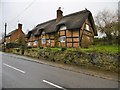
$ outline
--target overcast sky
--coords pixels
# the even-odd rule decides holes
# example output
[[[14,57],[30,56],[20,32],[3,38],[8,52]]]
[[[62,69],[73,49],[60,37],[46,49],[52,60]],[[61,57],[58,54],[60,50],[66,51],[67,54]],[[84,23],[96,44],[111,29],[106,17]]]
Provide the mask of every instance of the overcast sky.
[[[7,33],[17,28],[17,24],[20,23],[24,24],[23,25],[23,30],[26,34],[27,32],[27,31],[32,29],[33,28],[38,24],[49,20],[57,18],[56,17],[56,9],[57,11],[58,7],[61,7],[63,12],[63,15],[65,15],[76,12],[83,10],[86,8],[92,12],[93,17],[100,11],[105,10],[103,9],[108,9],[114,12],[118,9],[118,2],[119,0],[85,0],[1,0],[0,3],[0,21],[1,19],[0,26],[0,36],[1,38],[1,33],[5,32],[4,31],[4,23],[7,22]]]

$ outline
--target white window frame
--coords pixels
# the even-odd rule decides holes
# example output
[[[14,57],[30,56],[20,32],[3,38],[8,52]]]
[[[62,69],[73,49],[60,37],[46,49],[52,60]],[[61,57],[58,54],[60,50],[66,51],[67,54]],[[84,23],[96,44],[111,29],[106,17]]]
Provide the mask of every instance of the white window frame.
[[[30,46],[30,42],[28,42],[27,45]]]
[[[45,35],[45,32],[43,30],[42,35]]]
[[[88,24],[86,24],[85,29],[89,31],[90,31],[90,28]]]
[[[42,44],[46,44],[46,38],[42,38],[41,42],[42,40]]]
[[[50,38],[48,41],[49,45],[51,42]]]
[[[37,45],[38,43],[38,41],[34,41],[34,45]]]
[[[66,42],[66,36],[61,36],[60,38],[60,42]]]
[[[11,37],[7,38],[10,39],[10,38]]]
[[[5,46],[7,43],[8,42],[4,42]]]

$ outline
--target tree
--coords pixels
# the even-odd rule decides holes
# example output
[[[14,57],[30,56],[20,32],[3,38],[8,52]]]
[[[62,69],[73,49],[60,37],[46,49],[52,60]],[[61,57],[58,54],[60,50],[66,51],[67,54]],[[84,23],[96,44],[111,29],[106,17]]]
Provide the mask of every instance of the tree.
[[[26,46],[26,40],[24,36],[24,35],[21,34],[20,36],[19,34],[18,43],[19,44],[22,46],[20,47],[22,52],[20,53],[24,54],[24,50]]]
[[[59,34],[57,32],[55,35],[55,47],[58,47],[58,42]]]
[[[114,36],[118,36],[118,32],[119,34],[118,29],[118,14],[116,12],[112,12],[109,10],[105,10],[98,12],[98,13],[95,17],[95,21],[97,25],[98,29],[101,33],[105,33],[106,34],[106,38],[108,39],[109,44],[112,44],[112,39]]]
[[[26,41],[24,35],[20,34],[18,38],[18,43],[22,45],[26,45]]]

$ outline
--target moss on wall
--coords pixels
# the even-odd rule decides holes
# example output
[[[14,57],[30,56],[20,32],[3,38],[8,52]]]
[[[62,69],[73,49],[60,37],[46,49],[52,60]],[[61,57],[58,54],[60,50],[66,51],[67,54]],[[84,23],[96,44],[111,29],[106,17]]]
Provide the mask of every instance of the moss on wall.
[[[58,50],[54,51],[56,50],[51,50],[51,48],[46,48],[44,49],[39,51],[39,58],[42,59],[48,60],[56,62],[60,62],[62,63],[76,65],[78,66],[89,67],[87,68],[92,67],[97,68],[103,70],[114,72],[118,72],[118,68],[120,67],[118,63],[119,63],[118,60],[118,54],[111,54],[96,52],[84,52],[76,49],[75,51],[75,49],[71,50],[67,50],[63,51]]]
[[[120,64],[117,63],[119,63],[118,59],[119,55],[119,53],[114,54],[106,53],[99,52],[95,51],[88,51],[90,52],[83,51],[79,48],[75,48],[67,49],[63,51],[62,50],[61,48],[53,48],[47,47],[43,49],[34,48],[30,49],[26,49],[24,55],[36,58],[39,58],[40,61],[42,59],[55,62],[59,62],[61,63],[74,65],[84,67],[90,68],[90,67],[94,68],[98,68],[98,70],[100,69],[102,70],[114,72],[118,72],[118,68],[120,71]],[[17,49],[14,49],[13,52],[17,54],[21,54],[21,50]]]

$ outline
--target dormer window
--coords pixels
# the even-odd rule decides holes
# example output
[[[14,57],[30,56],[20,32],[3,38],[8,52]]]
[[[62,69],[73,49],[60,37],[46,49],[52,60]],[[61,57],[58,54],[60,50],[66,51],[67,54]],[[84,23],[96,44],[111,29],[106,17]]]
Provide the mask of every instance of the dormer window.
[[[87,23],[85,29],[88,31],[90,31],[90,29],[88,24]]]
[[[61,25],[63,26],[60,26],[60,30],[66,30],[67,29],[65,25]]]
[[[42,32],[42,35],[45,35],[45,32]]]

